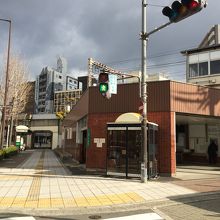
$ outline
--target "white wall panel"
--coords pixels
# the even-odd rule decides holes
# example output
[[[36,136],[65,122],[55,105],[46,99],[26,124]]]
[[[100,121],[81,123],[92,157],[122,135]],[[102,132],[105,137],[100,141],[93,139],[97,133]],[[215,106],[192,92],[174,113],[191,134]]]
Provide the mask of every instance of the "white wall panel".
[[[198,60],[199,58],[199,62],[204,62],[204,61],[208,62],[209,60],[209,53],[202,53],[197,56],[199,56]]]
[[[213,60],[219,60],[220,58],[220,51],[212,51],[214,52],[210,52],[210,59]]]
[[[198,55],[190,55],[189,58],[189,64],[196,63],[198,63]]]

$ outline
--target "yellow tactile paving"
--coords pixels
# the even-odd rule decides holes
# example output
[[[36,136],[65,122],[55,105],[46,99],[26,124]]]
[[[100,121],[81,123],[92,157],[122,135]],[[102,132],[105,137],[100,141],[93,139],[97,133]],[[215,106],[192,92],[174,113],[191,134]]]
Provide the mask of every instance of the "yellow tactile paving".
[[[8,197],[9,198],[5,198],[1,200],[0,206],[3,207],[11,207],[12,204],[14,200],[14,198]]]
[[[145,201],[143,197],[140,196],[136,193],[132,193],[134,192],[130,193],[126,193],[126,195],[127,195],[131,198],[136,202],[141,202]]]
[[[75,198],[75,201],[78,207],[83,207],[81,206],[85,207],[83,206],[88,206],[89,204],[85,197],[78,197],[80,198]]]
[[[27,173],[23,173],[23,176],[19,176],[12,173],[5,175],[5,173],[0,173],[0,184],[4,181],[17,180],[28,179],[22,187],[27,187],[25,191],[20,188],[21,186],[13,188],[13,192],[15,192],[15,197],[9,196],[13,193],[11,192],[5,195],[0,196],[0,208],[11,208],[9,207],[22,208],[46,209],[55,208],[88,207],[94,206],[98,207],[105,206],[109,206],[118,204],[122,204],[137,203],[145,201],[143,197],[134,192],[120,193],[105,194],[97,195],[92,194],[92,190],[84,191],[84,184],[81,180],[77,182],[82,188],[78,189],[80,194],[74,195],[75,191],[73,193],[74,196],[72,198],[72,194],[66,194],[67,190],[69,192],[68,186],[65,185],[65,191],[60,191],[60,186],[67,183],[66,181],[58,181],[56,175],[54,179],[53,178],[49,179],[45,182],[45,179],[42,180],[43,175],[45,172],[43,172],[44,164],[44,160],[47,156],[44,151],[40,154],[38,156],[34,162],[33,167],[36,170],[37,174],[27,175]],[[57,173],[54,171],[46,170],[47,174]],[[63,194],[60,192],[64,192]]]
[[[110,200],[111,200],[113,204],[120,204],[124,203],[123,200],[121,200],[119,196],[115,194],[111,195],[107,195]]]
[[[35,176],[33,179],[32,183],[30,187],[27,199],[25,206],[26,207],[30,208],[31,207],[35,208],[38,207],[38,203],[40,191],[41,183],[41,176]],[[45,152],[43,151],[37,164],[35,168],[36,169],[40,171],[43,170],[43,163]]]
[[[51,199],[49,198],[40,198],[38,204],[38,208],[50,208],[51,206]]]
[[[86,199],[88,202],[90,206],[100,206],[101,204],[97,198],[95,197],[86,197]]]
[[[23,179],[27,180],[25,179],[30,179],[33,177],[27,176],[18,176],[16,173],[15,175],[11,174],[12,175],[0,175],[0,181],[11,180],[25,180]]]
[[[72,198],[63,198],[64,205],[66,208],[71,207],[76,207],[77,206],[75,200]]]
[[[38,200],[34,200],[32,201],[26,201],[25,206],[27,208],[37,208],[38,206]]]
[[[112,205],[114,204],[110,201],[101,201],[101,203],[103,206]]]
[[[0,208],[3,207],[15,207],[36,208],[54,208],[75,207],[100,206],[119,204],[136,203],[145,201],[143,197],[140,196],[136,193],[125,193],[121,194],[110,194],[84,197],[68,198],[45,198],[31,199],[33,200],[27,198],[17,197],[15,199],[11,197],[0,197]]]
[[[133,203],[134,201],[132,198],[125,194],[118,194],[119,198],[125,202],[125,203],[129,203],[129,202]]]
[[[64,206],[63,199],[61,198],[55,198],[51,199],[51,207],[56,208],[60,207],[63,208],[64,208]]]
[[[15,198],[15,199],[12,204],[11,206],[16,207],[24,207],[26,202],[26,198]]]

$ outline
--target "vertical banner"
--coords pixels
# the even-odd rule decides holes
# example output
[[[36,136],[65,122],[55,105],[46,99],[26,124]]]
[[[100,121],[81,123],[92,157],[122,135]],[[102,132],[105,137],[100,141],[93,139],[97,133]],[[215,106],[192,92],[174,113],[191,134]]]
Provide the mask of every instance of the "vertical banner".
[[[91,139],[91,130],[89,127],[87,130],[87,143],[86,147],[89,148],[90,147]]]
[[[109,74],[109,93],[112,94],[117,94],[117,75]]]

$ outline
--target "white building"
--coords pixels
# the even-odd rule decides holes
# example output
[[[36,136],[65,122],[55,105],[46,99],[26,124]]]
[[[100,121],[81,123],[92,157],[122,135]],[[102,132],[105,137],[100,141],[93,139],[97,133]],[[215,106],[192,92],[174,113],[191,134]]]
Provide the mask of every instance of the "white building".
[[[60,57],[59,57],[57,61],[57,68],[55,69],[48,67],[43,68],[40,75],[38,77],[37,75],[35,90],[35,112],[38,113],[54,113],[54,93],[58,91],[72,90],[77,89],[78,85],[78,80],[70,76],[67,76],[67,62],[64,58]]]
[[[217,88],[220,88],[220,25],[216,25],[211,28],[211,29],[207,34],[201,43],[198,48],[196,48],[180,52],[186,56],[186,81],[190,83],[203,85],[205,86],[209,86]]]
[[[127,83],[135,83],[139,82],[140,79],[141,81],[141,71],[134,71],[127,73],[133,77],[125,76],[125,78],[121,78],[123,79],[118,80],[118,84]],[[153,81],[157,81],[168,80],[168,76],[166,74],[162,73],[151,73],[147,75],[147,79],[146,79],[148,82]]]

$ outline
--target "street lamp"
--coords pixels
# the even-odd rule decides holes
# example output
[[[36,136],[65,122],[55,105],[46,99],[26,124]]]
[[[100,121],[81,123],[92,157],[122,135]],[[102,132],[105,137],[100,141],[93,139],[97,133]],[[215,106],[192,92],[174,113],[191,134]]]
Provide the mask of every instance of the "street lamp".
[[[9,68],[10,52],[11,35],[11,20],[5,19],[0,19],[0,21],[3,21],[9,23],[9,27],[8,42],[7,59],[6,73],[5,82],[5,87],[4,100],[2,110],[1,128],[1,132],[0,147],[1,148],[3,147],[4,141],[5,124],[6,113],[6,109],[8,96],[8,91],[9,75]]]

